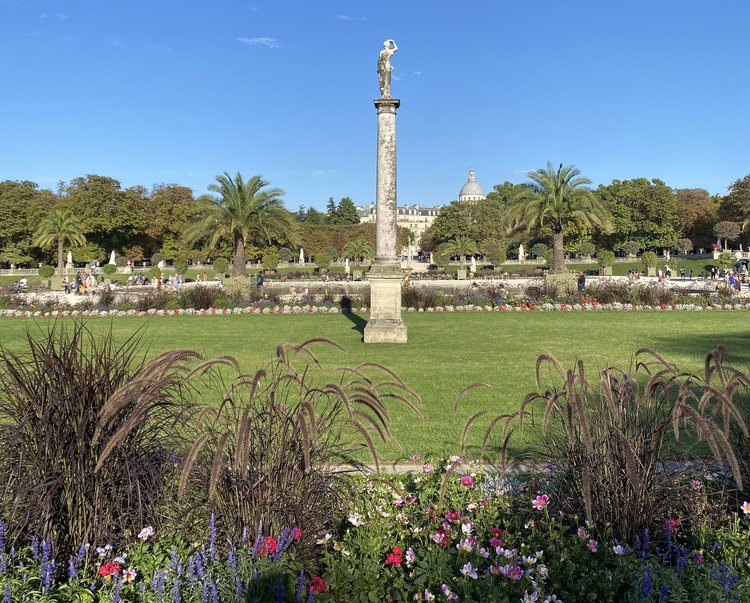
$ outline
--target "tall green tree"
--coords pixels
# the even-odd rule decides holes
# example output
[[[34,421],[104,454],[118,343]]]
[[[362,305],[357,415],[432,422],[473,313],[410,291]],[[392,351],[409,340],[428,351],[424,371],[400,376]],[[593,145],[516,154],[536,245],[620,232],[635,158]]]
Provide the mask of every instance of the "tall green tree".
[[[471,232],[472,224],[468,204],[457,201],[453,201],[449,205],[442,208],[439,214],[423,234],[420,243],[421,249],[434,251],[438,245],[442,244],[454,239],[459,236],[471,236]]]
[[[61,206],[72,211],[83,223],[87,242],[91,247],[89,251],[96,259],[102,260],[109,255],[111,250],[120,250],[127,245],[132,245],[143,232],[146,225],[145,219],[141,212],[136,195],[123,191],[119,181],[109,177],[94,175],[86,175],[60,184],[59,191]]]
[[[639,241],[644,249],[653,250],[673,248],[682,231],[680,220],[680,208],[675,192],[661,180],[655,179],[650,181],[644,178],[623,181],[615,180],[609,185],[598,186],[597,193],[613,216],[613,234],[609,239],[597,241],[601,247],[616,249],[621,247],[626,242],[632,240]]]
[[[193,242],[206,239],[211,247],[215,247],[224,239],[229,239],[233,246],[233,276],[245,275],[246,247],[251,244],[266,247],[276,244],[287,244],[293,248],[297,246],[299,241],[296,223],[293,216],[284,207],[282,199],[284,192],[278,188],[265,188],[270,184],[257,174],[245,182],[239,171],[234,178],[227,171],[216,177],[217,183],[209,185],[209,190],[219,196],[203,196],[198,201],[200,218],[185,231],[186,241]]]
[[[573,225],[584,226],[590,228],[596,226],[605,229],[610,226],[610,215],[598,198],[590,189],[591,180],[580,175],[580,170],[572,165],[563,167],[562,163],[556,171],[548,161],[546,169],[540,169],[530,173],[531,187],[526,190],[522,190],[516,198],[511,209],[511,222],[514,226],[525,225],[530,228],[537,227],[546,227],[551,230],[553,247],[553,264],[551,272],[556,273],[565,272],[564,256],[564,237],[569,227]]]
[[[33,236],[34,244],[44,248],[57,244],[58,268],[58,274],[62,279],[64,267],[64,243],[67,241],[74,245],[82,245],[86,243],[83,223],[68,209],[55,209],[42,221]]]
[[[39,190],[36,183],[29,181],[6,181],[0,182],[0,263],[7,265],[13,264],[17,265],[32,262],[37,254],[32,242],[32,236],[40,221],[52,208],[56,199],[53,193],[47,189]]]

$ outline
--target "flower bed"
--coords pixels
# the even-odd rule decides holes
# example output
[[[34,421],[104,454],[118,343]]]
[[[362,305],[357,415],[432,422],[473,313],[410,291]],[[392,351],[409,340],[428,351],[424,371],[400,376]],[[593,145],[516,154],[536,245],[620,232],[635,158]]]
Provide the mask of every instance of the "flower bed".
[[[249,306],[230,308],[214,308],[199,310],[189,308],[185,309],[115,310],[98,309],[86,310],[74,309],[56,310],[0,309],[0,317],[12,318],[109,317],[180,316],[253,315],[295,314],[299,315],[353,313],[369,313],[368,307],[342,308],[336,306],[300,305],[275,305],[273,306]],[[448,312],[532,312],[536,311],[549,312],[555,311],[570,312],[610,311],[617,312],[646,311],[666,312],[681,311],[737,311],[750,309],[750,304],[740,303],[715,304],[703,306],[699,304],[673,304],[649,305],[616,303],[605,303],[563,304],[557,303],[528,303],[488,305],[448,305],[423,308],[405,307],[401,310],[406,313],[421,312],[433,313]]]

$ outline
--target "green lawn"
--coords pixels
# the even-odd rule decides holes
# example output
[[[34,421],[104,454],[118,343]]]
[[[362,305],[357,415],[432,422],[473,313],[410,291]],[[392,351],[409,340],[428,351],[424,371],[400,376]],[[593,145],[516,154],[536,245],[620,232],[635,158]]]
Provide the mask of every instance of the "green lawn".
[[[402,453],[390,448],[383,450],[390,459],[413,454],[457,454],[464,420],[479,409],[487,409],[494,414],[512,411],[534,386],[534,367],[537,356],[551,352],[567,367],[582,358],[593,379],[595,369],[608,365],[630,367],[635,350],[649,346],[687,370],[700,371],[705,355],[720,343],[728,346],[734,366],[745,369],[750,363],[750,332],[746,326],[750,315],[742,310],[717,312],[614,312],[412,313],[403,315],[409,330],[409,344],[362,344],[361,329],[365,318],[341,315],[305,315],[125,318],[89,320],[90,328],[104,331],[112,324],[116,337],[125,338],[143,326],[150,355],[176,348],[191,348],[209,357],[230,354],[236,357],[247,372],[255,370],[273,356],[276,345],[324,336],[344,347],[344,352],[320,347],[320,358],[330,367],[376,361],[390,367],[423,397],[425,422],[419,423],[407,412],[394,409],[392,431],[403,447]],[[0,339],[4,345],[18,351],[26,330],[46,329],[52,320],[1,319]],[[457,415],[453,415],[453,402],[463,387],[482,380],[493,387],[476,389],[466,397]],[[523,450],[523,438],[512,439],[514,449]]]

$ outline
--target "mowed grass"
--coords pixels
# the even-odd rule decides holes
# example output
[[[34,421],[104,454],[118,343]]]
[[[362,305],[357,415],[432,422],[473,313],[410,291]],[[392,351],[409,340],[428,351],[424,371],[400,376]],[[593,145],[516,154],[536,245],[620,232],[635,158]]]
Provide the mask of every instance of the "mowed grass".
[[[486,410],[490,416],[515,411],[526,394],[534,390],[535,361],[541,354],[553,354],[567,369],[583,359],[590,380],[596,381],[596,371],[608,365],[630,368],[637,349],[649,347],[687,371],[701,371],[706,354],[720,344],[727,346],[733,365],[744,370],[750,365],[750,314],[742,311],[715,312],[575,312],[417,313],[404,314],[410,341],[406,344],[363,344],[361,330],[367,317],[336,315],[285,315],[90,319],[87,324],[93,331],[105,333],[111,326],[116,338],[124,340],[143,327],[143,343],[150,355],[177,348],[190,348],[209,358],[227,354],[236,357],[245,372],[255,371],[273,357],[277,345],[323,337],[338,343],[344,351],[317,344],[318,355],[326,367],[351,366],[370,360],[391,368],[422,397],[425,422],[420,422],[404,407],[392,406],[392,432],[402,449],[386,445],[381,452],[390,461],[415,455],[438,455],[458,454],[462,429],[468,417],[480,410]],[[42,334],[53,320],[3,319],[0,323],[0,338],[4,346],[15,351],[22,350],[26,330]],[[481,381],[492,387],[472,389],[464,399],[457,413],[452,412],[455,399],[466,386]],[[511,451],[516,455],[527,451],[527,433],[512,436]],[[476,455],[484,421],[473,430],[468,455]],[[489,455],[498,456],[499,436]]]

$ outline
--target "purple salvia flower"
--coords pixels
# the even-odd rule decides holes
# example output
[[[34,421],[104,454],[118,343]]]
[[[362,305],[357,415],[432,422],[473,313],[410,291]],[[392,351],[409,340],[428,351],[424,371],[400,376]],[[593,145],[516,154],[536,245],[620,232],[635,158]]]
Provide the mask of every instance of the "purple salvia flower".
[[[289,528],[284,528],[281,533],[278,539],[276,551],[274,553],[270,558],[274,562],[278,561],[284,553],[294,543],[294,531]]]
[[[314,592],[311,588],[308,593],[308,597],[307,598],[306,603],[313,603],[314,599]]]
[[[32,538],[31,549],[32,559],[35,561],[39,561],[39,550],[40,542],[39,537],[35,536]]]
[[[3,552],[0,552],[0,574],[2,574],[7,570],[8,562],[7,558]]]
[[[17,555],[17,551],[16,551],[15,547],[11,547],[11,559],[15,559]]]
[[[238,578],[235,580],[236,588],[235,595],[235,599],[236,601],[240,601],[242,597],[243,591],[243,583],[242,579]]]
[[[171,556],[170,561],[168,568],[174,571],[176,571],[178,566],[177,553],[176,548],[173,547],[171,552]]]
[[[201,603],[208,603],[208,585],[209,584],[205,583],[202,585],[201,598]]]
[[[55,562],[52,558],[52,553],[51,542],[43,541],[41,547],[42,551],[41,562],[41,572],[42,594],[47,595],[52,584],[55,566]]]
[[[202,580],[205,575],[204,567],[205,569],[205,551],[202,546],[201,549],[196,553],[195,558],[195,563],[196,571],[198,578]]]
[[[139,586],[140,590],[141,600],[145,600],[145,594],[146,586],[145,581],[141,581]]]
[[[122,584],[118,575],[115,575],[115,582],[113,595],[112,599],[112,603],[120,603],[121,599],[121,588]]]
[[[286,599],[284,591],[284,586],[282,580],[280,579],[277,584],[276,593],[276,603],[285,603]]]
[[[4,587],[4,597],[3,599],[4,603],[11,603],[11,593],[9,584],[6,583]]]
[[[155,594],[157,601],[164,601],[164,591],[166,579],[165,572],[162,570],[157,571],[152,580],[152,589]]]
[[[254,569],[252,579],[253,583],[257,585],[259,577],[259,575],[257,569]]]
[[[76,580],[78,577],[78,567],[76,563],[76,558],[72,555],[70,555],[69,560],[68,575],[71,580]]]
[[[188,559],[188,568],[187,566],[188,577],[191,587],[195,585],[196,577],[196,572],[194,556],[192,554]]]
[[[208,585],[212,600],[212,603],[220,603],[216,586],[214,582],[213,581],[209,581]]]
[[[642,579],[639,593],[641,598],[650,598],[650,596],[653,592],[653,584],[652,571],[650,567],[646,567]]]
[[[76,562],[77,567],[81,567],[83,563],[87,553],[88,547],[89,549],[89,544],[86,543],[81,545],[78,551]]]
[[[298,585],[295,594],[295,603],[302,603],[302,597],[305,591],[305,577],[304,570],[301,570],[298,579]]]
[[[669,597],[670,597],[670,593],[669,589],[667,585],[663,585],[660,591],[659,601],[668,601]]]
[[[179,589],[179,577],[175,577],[173,587],[173,603],[181,603],[181,599]]]
[[[3,520],[0,520],[0,553],[4,552],[5,542],[5,524]]]
[[[228,553],[227,564],[231,571],[231,577],[236,580],[237,577],[237,559],[236,555],[233,550]]]
[[[264,544],[264,539],[262,535],[259,535],[255,541],[254,545],[251,551],[251,553],[252,557],[256,557],[259,552]]]

